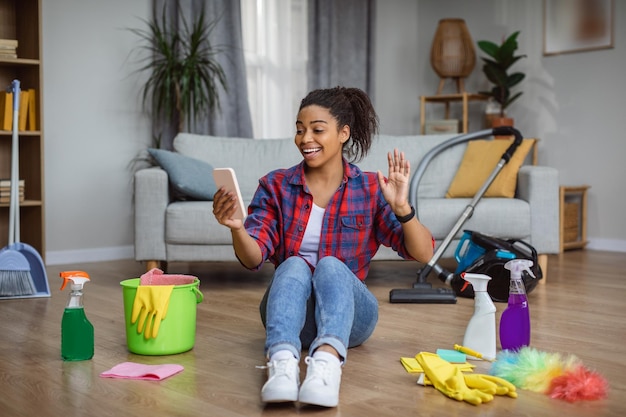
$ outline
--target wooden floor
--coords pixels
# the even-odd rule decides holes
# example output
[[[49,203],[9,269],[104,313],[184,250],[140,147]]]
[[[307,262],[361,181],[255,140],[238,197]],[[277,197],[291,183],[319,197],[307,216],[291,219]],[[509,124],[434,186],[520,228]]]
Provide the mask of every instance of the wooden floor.
[[[0,300],[0,416],[22,416],[281,416],[294,415],[379,417],[384,416],[626,416],[626,254],[579,250],[549,257],[548,283],[539,286],[529,297],[532,319],[532,346],[540,350],[576,354],[588,368],[597,369],[610,383],[608,399],[572,404],[537,393],[521,390],[517,399],[498,397],[489,404],[474,406],[449,399],[434,389],[418,386],[414,375],[406,373],[399,361],[400,357],[452,346],[462,342],[465,327],[473,310],[473,300],[461,299],[454,305],[389,304],[389,289],[411,287],[418,264],[403,261],[374,263],[367,283],[380,301],[380,322],[371,339],[363,346],[350,350],[343,376],[339,408],[325,409],[293,405],[263,406],[258,395],[266,373],[254,366],[263,365],[264,332],[258,314],[258,303],[272,272],[269,266],[257,273],[250,273],[235,263],[173,264],[169,271],[195,274],[200,277],[204,300],[198,307],[197,337],[194,349],[183,354],[167,356],[142,356],[129,353],[126,344],[120,281],[141,275],[144,266],[131,260],[47,267],[53,297],[41,299]],[[94,279],[87,287],[85,300],[87,315],[95,327],[96,353],[92,360],[80,362],[63,362],[60,357],[60,322],[68,294],[60,291],[59,271],[67,269],[83,269]],[[182,373],[160,382],[100,378],[100,373],[124,361],[148,364],[176,363],[186,367]],[[479,371],[489,371],[486,362],[477,362]],[[498,303],[497,321],[505,305]]]

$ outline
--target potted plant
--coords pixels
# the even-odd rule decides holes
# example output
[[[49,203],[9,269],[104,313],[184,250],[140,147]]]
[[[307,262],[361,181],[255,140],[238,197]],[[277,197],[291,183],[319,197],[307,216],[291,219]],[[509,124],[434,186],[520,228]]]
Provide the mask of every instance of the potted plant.
[[[142,100],[144,108],[149,108],[153,118],[163,117],[176,126],[178,132],[184,131],[185,121],[189,127],[199,116],[203,116],[220,107],[219,98],[219,87],[227,88],[226,76],[222,67],[215,57],[221,51],[211,43],[210,36],[218,20],[206,22],[204,6],[189,25],[182,12],[177,13],[182,17],[182,27],[179,31],[172,24],[168,24],[164,6],[160,18],[156,16],[151,20],[143,20],[148,27],[144,29],[129,29],[142,40],[140,47],[146,54],[139,59],[140,67],[137,72],[148,71],[149,75],[142,87]],[[160,138],[156,138],[155,141],[158,148]]]
[[[491,97],[499,106],[499,115],[500,119],[510,119],[506,125],[513,125],[513,120],[506,117],[505,109],[521,96],[523,92],[517,92],[511,96],[511,88],[516,86],[525,78],[525,74],[520,72],[508,73],[511,66],[526,55],[521,55],[515,56],[515,52],[518,48],[517,37],[520,32],[518,31],[509,36],[499,45],[493,42],[484,40],[477,43],[480,49],[491,58],[481,57],[484,62],[483,71],[487,78],[494,86],[488,91],[482,91],[479,93]],[[501,122],[493,120],[494,125],[502,125]]]

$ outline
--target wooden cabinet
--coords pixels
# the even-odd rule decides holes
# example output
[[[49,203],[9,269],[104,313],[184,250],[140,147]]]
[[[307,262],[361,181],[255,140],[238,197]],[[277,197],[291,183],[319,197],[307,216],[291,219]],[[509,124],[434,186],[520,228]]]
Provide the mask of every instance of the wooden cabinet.
[[[590,187],[586,185],[580,186],[560,186],[560,251],[571,249],[579,249],[584,248],[587,244],[587,192]]]
[[[45,252],[44,219],[44,148],[42,126],[42,86],[41,41],[41,0],[0,0],[0,39],[18,40],[17,58],[0,54],[0,88],[7,88],[14,79],[19,79],[22,90],[34,89],[35,93],[35,126],[29,130],[19,131],[19,156],[20,178],[25,181],[25,199],[20,205],[20,240],[34,247],[43,258]],[[0,130],[0,178],[6,179],[10,178],[12,132],[8,130]],[[0,247],[6,246],[8,238],[9,203],[0,203]]]
[[[450,112],[450,104],[456,102],[462,105],[462,133],[468,133],[468,111],[469,103],[473,101],[486,101],[488,97],[480,94],[463,92],[464,93],[452,94],[445,94],[430,96],[420,96],[420,118],[421,134],[425,134],[425,117],[426,103],[443,103],[445,106],[445,111],[444,118],[449,120]]]

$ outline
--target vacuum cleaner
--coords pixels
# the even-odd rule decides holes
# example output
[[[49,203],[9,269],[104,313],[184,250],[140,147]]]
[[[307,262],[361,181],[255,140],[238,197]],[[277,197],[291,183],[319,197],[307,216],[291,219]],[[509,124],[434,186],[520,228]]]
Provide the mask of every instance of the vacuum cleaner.
[[[429,262],[417,272],[417,281],[413,284],[413,288],[399,289],[391,289],[389,298],[391,303],[423,303],[452,304],[456,303],[456,296],[454,291],[450,286],[454,273],[448,271],[437,264],[445,251],[464,224],[473,214],[475,207],[502,169],[509,161],[516,150],[522,142],[523,138],[519,131],[511,127],[500,127],[492,129],[487,129],[454,137],[432,148],[424,157],[418,166],[410,184],[409,200],[417,203],[417,193],[419,182],[431,160],[442,151],[452,146],[462,143],[491,136],[513,136],[514,140],[501,157],[498,163],[462,213]],[[427,282],[427,277],[431,272],[435,272],[440,280],[447,284],[447,288],[433,288],[431,284]]]

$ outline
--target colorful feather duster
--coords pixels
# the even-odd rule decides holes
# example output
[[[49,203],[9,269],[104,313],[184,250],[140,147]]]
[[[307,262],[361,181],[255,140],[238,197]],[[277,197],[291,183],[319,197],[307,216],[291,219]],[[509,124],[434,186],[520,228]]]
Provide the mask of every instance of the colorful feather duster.
[[[599,373],[587,369],[575,355],[564,355],[539,351],[533,348],[525,347],[517,351],[507,350],[498,353],[497,359],[492,365],[490,373],[512,383],[519,388],[547,394],[553,398],[561,399],[572,402],[580,400],[594,400],[607,397],[608,383]]]

